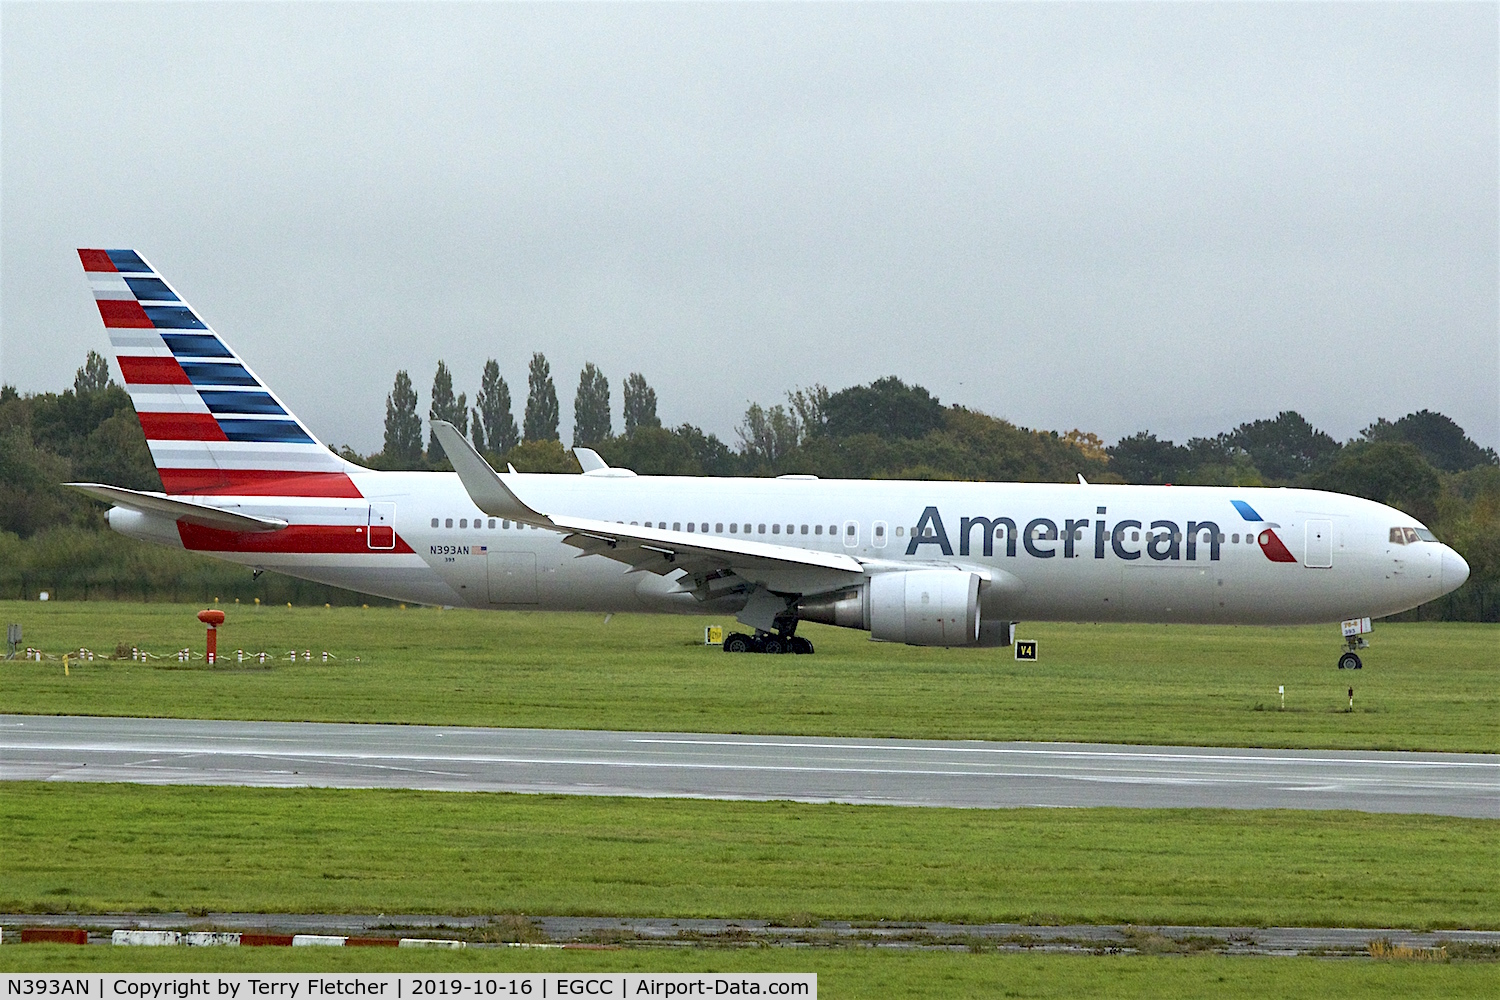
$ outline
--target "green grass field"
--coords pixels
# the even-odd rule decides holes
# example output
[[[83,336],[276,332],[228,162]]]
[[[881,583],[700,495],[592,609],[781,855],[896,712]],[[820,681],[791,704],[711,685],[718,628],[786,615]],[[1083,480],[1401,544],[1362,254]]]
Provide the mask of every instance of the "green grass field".
[[[922,649],[868,642],[860,632],[805,625],[819,652],[813,657],[728,656],[696,644],[707,618],[565,614],[229,605],[220,650],[267,650],[283,657],[267,669],[180,669],[176,661],[74,663],[65,678],[61,662],[0,665],[0,711],[19,712],[867,736],[1101,741],[1138,743],[1500,751],[1500,685],[1496,685],[1500,626],[1472,624],[1381,624],[1359,673],[1334,669],[1339,640],[1334,629],[1167,626],[1022,625],[1021,635],[1040,641],[1040,662],[1018,665],[1007,650]],[[82,602],[2,602],[0,616],[24,626],[26,643],[54,653],[82,645],[102,654],[137,644],[161,655],[204,644],[193,606]],[[286,663],[291,648],[334,652],[335,662]],[[1350,685],[1356,689],[1355,711],[1346,711]],[[1276,691],[1281,684],[1288,690],[1284,712]]]
[[[5,785],[0,805],[0,911],[66,912],[157,911],[531,913],[567,915],[936,920],[978,922],[1447,927],[1500,928],[1500,822],[1439,817],[1288,811],[1073,809],[976,810],[372,790],[262,789],[19,782]]]
[[[659,949],[610,952],[528,952],[505,949],[391,954],[380,949],[155,949],[29,945],[0,948],[0,971],[335,972],[511,971],[516,972],[715,972],[764,971],[817,972],[821,998],[920,997],[944,1000],[1002,997],[1145,1000],[1209,997],[1224,1000],[1275,998],[1282,1000],[1364,1000],[1369,997],[1436,998],[1482,998],[1500,996],[1500,977],[1491,964],[1200,957],[1115,956],[776,949],[714,950]]]

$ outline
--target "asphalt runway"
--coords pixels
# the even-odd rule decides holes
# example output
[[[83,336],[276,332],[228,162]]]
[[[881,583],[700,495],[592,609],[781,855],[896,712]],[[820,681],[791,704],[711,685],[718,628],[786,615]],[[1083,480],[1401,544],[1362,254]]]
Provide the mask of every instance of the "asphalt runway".
[[[978,808],[1091,806],[1332,809],[1500,818],[1500,755],[1132,746],[1127,745],[875,739],[4,715],[0,717],[0,779],[294,787],[392,788],[768,800]]]

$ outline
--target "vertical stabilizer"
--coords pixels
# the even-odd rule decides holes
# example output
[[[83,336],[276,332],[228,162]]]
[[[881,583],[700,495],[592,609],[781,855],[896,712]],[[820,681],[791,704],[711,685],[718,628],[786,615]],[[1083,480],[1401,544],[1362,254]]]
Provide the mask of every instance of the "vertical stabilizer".
[[[151,266],[133,250],[78,250],[118,364],[167,494],[360,497],[348,473],[360,470],[325,447]]]

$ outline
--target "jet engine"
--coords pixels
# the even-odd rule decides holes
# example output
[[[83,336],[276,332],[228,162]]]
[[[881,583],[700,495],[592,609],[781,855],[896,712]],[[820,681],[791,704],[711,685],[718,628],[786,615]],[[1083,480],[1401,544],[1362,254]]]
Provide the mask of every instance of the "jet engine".
[[[837,626],[868,629],[873,639],[925,646],[960,646],[976,644],[980,635],[979,574],[958,570],[934,569],[879,573],[854,590],[798,602],[798,618]]]

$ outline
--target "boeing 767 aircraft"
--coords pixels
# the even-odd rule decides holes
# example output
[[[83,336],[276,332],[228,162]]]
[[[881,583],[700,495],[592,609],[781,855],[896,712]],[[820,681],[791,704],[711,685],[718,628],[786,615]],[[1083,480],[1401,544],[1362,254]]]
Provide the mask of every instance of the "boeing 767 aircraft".
[[[400,601],[488,609],[693,612],[736,616],[748,629],[725,638],[727,652],[813,652],[797,625],[809,621],[864,630],[877,640],[941,646],[1009,646],[1016,619],[1169,623],[1297,624],[1348,621],[1393,614],[1448,593],[1467,580],[1467,562],[1408,514],[1365,499],[1309,490],[1068,484],[823,480],[808,476],[730,479],[639,476],[577,448],[582,475],[498,474],[451,424],[433,423],[456,473],[365,470],[333,454],[135,251],[83,249],[80,258],[166,492],[140,492],[102,484],[69,484],[108,503],[110,527],[128,536]],[[1340,666],[1358,667],[1359,625],[1348,627]]]

